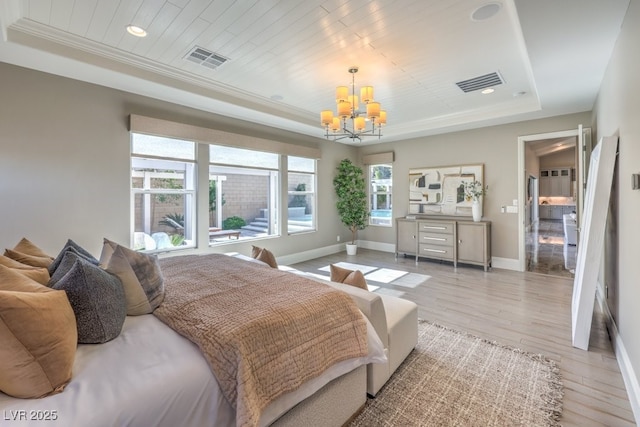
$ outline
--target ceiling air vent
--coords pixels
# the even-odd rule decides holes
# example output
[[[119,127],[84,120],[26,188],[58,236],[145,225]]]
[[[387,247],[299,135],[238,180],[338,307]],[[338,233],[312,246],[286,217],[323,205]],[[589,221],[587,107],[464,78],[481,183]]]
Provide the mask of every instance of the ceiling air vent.
[[[197,46],[195,46],[185,57],[185,59],[196,63],[212,69],[215,69],[222,65],[229,59],[218,54]]]
[[[470,79],[458,82],[456,84],[460,89],[466,93],[487,88],[496,86],[505,83],[499,73],[494,72],[492,73],[480,76]]]

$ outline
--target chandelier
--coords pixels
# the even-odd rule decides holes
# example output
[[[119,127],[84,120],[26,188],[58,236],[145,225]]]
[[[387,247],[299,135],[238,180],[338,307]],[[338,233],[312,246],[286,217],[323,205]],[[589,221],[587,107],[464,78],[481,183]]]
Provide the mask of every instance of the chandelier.
[[[321,123],[325,130],[325,136],[328,140],[332,137],[334,141],[349,138],[354,142],[359,141],[364,137],[369,136],[375,136],[382,137],[381,129],[386,123],[386,111],[380,109],[380,103],[373,100],[373,86],[363,86],[360,91],[360,101],[365,104],[365,111],[360,111],[359,100],[355,88],[355,75],[358,71],[358,67],[353,66],[348,70],[352,77],[351,92],[347,86],[337,86],[336,91],[337,114],[335,117],[332,110],[325,110],[321,111]],[[367,130],[366,121],[371,121],[371,127]]]

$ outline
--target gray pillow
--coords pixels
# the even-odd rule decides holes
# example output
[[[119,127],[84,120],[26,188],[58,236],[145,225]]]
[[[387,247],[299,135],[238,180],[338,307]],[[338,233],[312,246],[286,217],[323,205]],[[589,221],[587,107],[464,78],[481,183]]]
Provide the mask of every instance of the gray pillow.
[[[70,239],[69,239],[63,248],[57,256],[49,266],[48,268],[50,276],[53,276],[55,271],[58,267],[65,253],[69,251],[73,251],[74,253],[84,258],[93,264],[98,265],[99,262],[94,256],[79,245]]]
[[[122,284],[118,278],[99,267],[74,254],[64,256],[75,260],[68,271],[53,285],[54,289],[65,290],[70,303],[76,317],[78,333],[78,343],[86,343],[90,344],[103,343],[111,340],[119,335],[126,317],[125,295]]]
[[[91,260],[88,260],[73,248],[69,247],[62,251],[58,259],[56,259],[57,265],[55,269],[51,274],[47,287],[53,287],[72,267],[75,262],[79,259],[85,260],[85,261],[95,265]]]

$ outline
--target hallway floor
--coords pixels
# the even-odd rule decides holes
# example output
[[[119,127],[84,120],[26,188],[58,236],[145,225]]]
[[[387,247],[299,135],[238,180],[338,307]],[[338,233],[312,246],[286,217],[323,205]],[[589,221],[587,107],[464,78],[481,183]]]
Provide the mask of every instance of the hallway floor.
[[[577,252],[577,246],[570,245],[566,245],[564,240],[563,224],[561,220],[551,220],[541,219],[526,235],[526,245],[527,271],[557,276],[574,278]]]

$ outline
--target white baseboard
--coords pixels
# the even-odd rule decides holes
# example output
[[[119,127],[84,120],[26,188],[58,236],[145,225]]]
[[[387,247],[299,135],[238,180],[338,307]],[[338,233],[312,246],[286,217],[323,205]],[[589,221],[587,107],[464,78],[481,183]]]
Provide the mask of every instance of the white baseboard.
[[[395,251],[395,244],[383,243],[379,242],[358,240],[357,242],[358,246],[367,249],[378,250],[378,251],[394,253]],[[519,268],[519,261],[515,259],[496,257],[492,257],[492,267],[497,268],[516,271],[520,271]]]
[[[395,244],[385,243],[370,241],[358,240],[357,242],[358,246],[365,249],[369,249],[376,250],[384,252],[395,253]]]
[[[345,244],[343,243],[310,250],[293,254],[277,257],[278,264],[287,265],[293,264],[329,255],[340,252],[345,251]],[[361,248],[393,253],[395,252],[395,244],[382,243],[378,242],[360,240],[356,240],[357,245]]]
[[[344,243],[313,249],[308,251],[300,252],[293,254],[277,257],[278,264],[287,265],[293,264],[329,255],[340,252],[345,250],[345,244]]]
[[[598,283],[596,294],[599,305],[605,315],[607,324],[611,337],[615,355],[622,374],[632,410],[635,418],[636,424],[640,424],[640,385],[630,359],[611,313],[602,292],[602,286]]]
[[[510,270],[516,271],[520,271],[519,260],[517,259],[504,258],[500,257],[496,257],[492,256],[492,267],[495,268]]]

